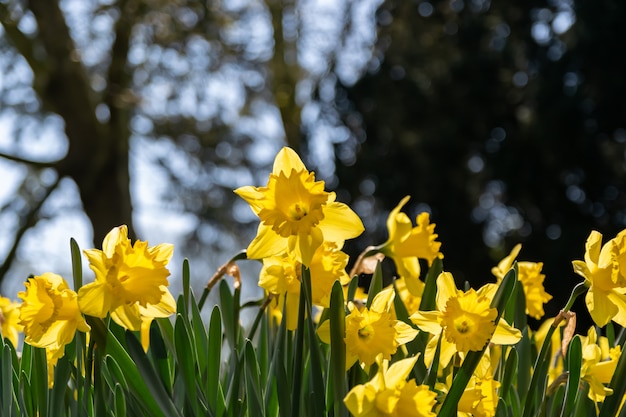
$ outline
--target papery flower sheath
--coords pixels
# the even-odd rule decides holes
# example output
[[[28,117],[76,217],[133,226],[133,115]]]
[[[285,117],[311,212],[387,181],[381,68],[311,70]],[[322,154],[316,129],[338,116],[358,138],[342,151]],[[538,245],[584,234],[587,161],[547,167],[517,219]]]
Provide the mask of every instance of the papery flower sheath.
[[[173,244],[161,244],[151,247],[144,241],[136,241],[133,245],[128,237],[128,228],[124,225],[112,229],[103,240],[102,250],[92,249],[84,251],[95,274],[95,281],[85,285],[78,291],[78,302],[82,312],[91,316],[103,318],[109,314],[115,322],[127,329],[135,331],[141,329],[142,321],[148,318],[167,317],[175,311],[175,301],[167,288],[169,272],[166,266],[173,253]]]
[[[324,181],[315,181],[314,173],[308,171],[297,154],[292,149],[285,147],[277,154],[267,185],[263,187],[244,186],[234,191],[247,202],[260,220],[257,235],[247,247],[247,257],[251,259],[261,259],[287,252],[292,253],[296,260],[309,267],[314,253],[324,242],[335,242],[342,245],[345,240],[356,237],[362,233],[364,228],[360,219],[347,205],[335,201],[335,194],[324,191]]]
[[[25,341],[33,346],[44,348],[60,349],[72,341],[77,330],[87,332],[90,328],[79,310],[77,300],[77,294],[72,290],[61,276],[51,273],[45,273],[40,276],[29,278],[25,284],[26,290],[18,293],[18,297],[23,300],[20,309],[20,324],[24,329]]]

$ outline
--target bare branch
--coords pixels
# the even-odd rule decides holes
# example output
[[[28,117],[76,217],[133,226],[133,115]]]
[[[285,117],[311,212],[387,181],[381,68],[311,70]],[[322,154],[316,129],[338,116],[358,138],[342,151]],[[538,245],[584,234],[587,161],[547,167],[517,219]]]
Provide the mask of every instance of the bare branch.
[[[48,162],[36,161],[0,152],[0,158],[6,159],[11,161],[25,164],[30,166],[34,168],[53,168],[57,166],[60,161],[52,161]]]
[[[14,21],[11,15],[11,11],[6,3],[0,2],[0,21],[8,38],[12,44],[24,58],[33,71],[34,73],[45,74],[45,67],[40,60],[35,57],[34,48],[35,41],[24,34],[18,27],[18,22]]]
[[[23,218],[23,220],[15,235],[13,243],[3,262],[0,266],[0,283],[2,282],[10,268],[16,255],[19,246],[27,230],[34,226],[38,220],[39,213],[44,203],[60,183],[62,177],[58,176],[53,184],[49,187],[47,189],[43,196],[31,206],[29,211]]]

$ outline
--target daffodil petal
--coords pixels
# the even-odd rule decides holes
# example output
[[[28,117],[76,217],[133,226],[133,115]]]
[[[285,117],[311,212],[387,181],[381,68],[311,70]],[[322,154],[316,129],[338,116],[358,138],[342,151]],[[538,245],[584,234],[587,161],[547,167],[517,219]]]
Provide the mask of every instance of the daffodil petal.
[[[296,152],[292,149],[288,147],[283,147],[278,153],[275,158],[272,173],[275,175],[279,175],[282,171],[286,176],[290,174],[292,170],[299,171],[303,171],[307,169]]]
[[[609,301],[607,294],[591,286],[586,294],[585,301],[593,321],[600,327],[604,327],[618,312],[618,308],[613,302]]]
[[[322,230],[325,241],[336,242],[342,242],[348,239],[354,238],[360,235],[364,230],[363,223],[356,213],[345,204],[337,202],[332,202],[324,205],[324,217],[317,226]]]
[[[439,311],[418,311],[409,317],[411,321],[415,324],[422,330],[434,335],[438,335],[442,329],[440,324],[440,320],[441,314]]]
[[[78,304],[80,311],[87,315],[95,317],[103,318],[107,315],[111,308],[112,302],[111,292],[106,290],[107,283],[94,282],[93,283],[87,284],[80,288],[78,292]]]
[[[287,239],[280,236],[272,231],[271,227],[266,226],[261,223],[258,228],[258,231],[256,236],[249,245],[246,252],[248,259],[261,259],[276,255],[286,251],[287,249]]]
[[[501,318],[498,322],[491,340],[492,343],[499,345],[509,345],[517,343],[521,339],[522,335],[520,331],[508,324],[505,320]]]

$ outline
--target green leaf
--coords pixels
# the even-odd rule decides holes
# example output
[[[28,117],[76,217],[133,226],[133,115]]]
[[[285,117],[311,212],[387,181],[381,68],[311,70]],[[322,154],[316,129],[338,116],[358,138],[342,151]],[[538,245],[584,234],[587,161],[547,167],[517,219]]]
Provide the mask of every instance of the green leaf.
[[[573,412],[576,398],[579,388],[581,375],[582,357],[582,347],[580,337],[577,335],[570,341],[567,354],[568,371],[569,373],[566,387],[565,398],[561,414],[561,417],[571,416]]]
[[[33,348],[33,367],[32,369],[33,373],[30,382],[35,394],[35,404],[38,411],[39,415],[46,416],[48,415],[48,370],[46,354],[46,350],[42,348]]]
[[[223,392],[220,381],[221,358],[223,334],[222,333],[222,320],[219,306],[215,305],[210,318],[208,337],[207,360],[206,385],[207,400],[210,408],[217,417],[221,417],[225,410],[225,404],[223,396]]]
[[[309,344],[309,373],[311,381],[311,389],[310,394],[317,398],[311,405],[314,416],[324,417],[326,408],[325,401],[325,387],[323,377],[323,371],[324,367],[321,362],[320,341],[317,336],[313,319],[311,296],[312,296],[310,270],[302,266],[302,283],[301,287],[304,291],[305,297],[305,321]]]
[[[198,370],[201,375],[205,373],[207,368],[207,359],[204,353],[207,351],[208,347],[207,333],[194,296],[192,291],[190,295],[191,311],[191,327],[193,340],[195,341],[195,347]]]
[[[220,292],[220,301],[222,317],[226,339],[232,350],[237,349],[237,330],[239,326],[238,319],[239,306],[235,302],[235,297],[231,292],[228,283],[225,281],[221,281],[219,290]]]
[[[54,384],[50,394],[50,398],[49,415],[54,416],[60,416],[65,414],[65,393],[68,389],[68,383],[71,370],[69,360],[70,355],[66,355],[58,360],[55,369],[54,380]]]
[[[114,403],[115,417],[125,417],[126,415],[127,408],[125,395],[125,391],[120,384],[117,384],[114,389],[113,394],[114,399],[113,400]]]
[[[176,362],[178,365],[177,371],[182,375],[183,382],[186,388],[186,395],[193,410],[196,415],[200,415],[200,405],[198,395],[198,391],[195,384],[196,366],[197,361],[195,352],[193,348],[194,343],[187,329],[185,318],[181,314],[177,314],[174,330],[175,342],[175,350]]]
[[[153,416],[179,416],[178,412],[172,403],[145,354],[141,345],[132,332],[128,332],[126,339],[128,351],[124,348],[116,337],[109,331],[106,343],[106,352],[112,356],[120,366],[124,373],[129,386],[129,390],[135,399],[137,399],[141,406]]]
[[[183,297],[185,310],[186,314],[189,310],[190,302],[190,291],[191,287],[190,280],[190,273],[189,262],[186,258],[183,260],[182,271],[182,281]]]
[[[1,403],[0,410],[0,415],[5,416],[10,416],[12,411],[13,397],[13,370],[11,354],[11,348],[8,343],[0,340],[0,346],[2,346],[2,357],[0,361],[0,377],[1,387],[0,399]]]
[[[374,298],[383,288],[383,281],[381,261],[377,261],[377,264],[371,280],[368,292],[368,296],[366,306],[368,309],[370,308]]]
[[[340,283],[336,281],[332,288],[330,300],[330,356],[329,379],[332,385],[332,405],[335,417],[344,416],[348,415],[347,410],[343,403],[343,399],[348,391],[346,375],[346,359],[345,332],[345,305],[343,297],[343,289]]]
[[[516,349],[512,347],[509,352],[505,365],[501,381],[501,385],[500,387],[499,394],[501,398],[507,398],[513,382],[515,376],[518,368],[518,359],[519,357]],[[498,406],[500,408],[500,402]]]
[[[354,276],[350,281],[348,288],[347,295],[347,301],[353,301],[355,295],[358,288],[358,276]]]
[[[166,344],[162,335],[161,328],[157,322],[153,320],[150,326],[150,340],[148,353],[150,355],[163,384],[169,395],[171,392],[173,381],[172,369],[173,367],[170,361]]]
[[[245,351],[244,359],[246,371],[245,373],[246,399],[248,414],[251,417],[264,417],[265,413],[264,412],[265,408],[262,401],[263,395],[263,388],[260,382],[260,373],[258,363],[253,345],[249,340],[246,340],[244,351]]]
[[[436,309],[437,278],[443,270],[443,263],[441,259],[437,258],[430,267],[426,275],[424,288],[419,308],[420,311],[432,311]]]
[[[80,249],[76,241],[72,237],[70,240],[70,246],[72,266],[72,271],[74,290],[77,291],[82,287],[82,261]]]

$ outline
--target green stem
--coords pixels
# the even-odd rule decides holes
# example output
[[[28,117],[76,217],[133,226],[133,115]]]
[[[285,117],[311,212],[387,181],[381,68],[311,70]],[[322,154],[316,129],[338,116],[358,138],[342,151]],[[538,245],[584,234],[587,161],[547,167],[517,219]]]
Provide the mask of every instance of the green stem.
[[[587,287],[583,281],[574,287],[569,299],[564,308],[557,316],[548,330],[544,340],[539,354],[535,362],[533,369],[534,370],[524,404],[523,417],[530,417],[532,410],[535,397],[539,384],[541,373],[536,371],[540,369],[541,365],[547,358],[550,349],[551,339],[554,332],[558,327],[560,321],[564,319],[565,315],[572,307],[576,299],[585,292],[587,291]]]

